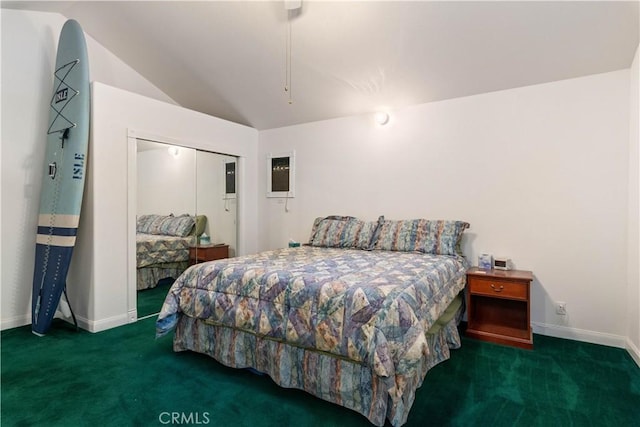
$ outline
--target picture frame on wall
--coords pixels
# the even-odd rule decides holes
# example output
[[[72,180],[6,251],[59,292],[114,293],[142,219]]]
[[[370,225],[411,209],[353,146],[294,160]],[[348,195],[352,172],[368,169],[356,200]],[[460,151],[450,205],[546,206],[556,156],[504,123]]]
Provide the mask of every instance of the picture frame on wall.
[[[276,198],[291,198],[295,197],[295,152],[291,151],[286,153],[270,154],[267,157],[267,197]]]

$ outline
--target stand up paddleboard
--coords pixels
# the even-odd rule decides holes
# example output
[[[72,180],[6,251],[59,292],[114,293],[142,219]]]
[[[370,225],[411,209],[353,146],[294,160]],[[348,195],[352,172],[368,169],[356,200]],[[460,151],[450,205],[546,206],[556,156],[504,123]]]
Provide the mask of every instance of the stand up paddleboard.
[[[32,301],[32,331],[37,335],[44,335],[49,329],[66,285],[66,279],[76,238],[84,187],[88,145],[90,98],[88,60],[84,36],[81,26],[74,20],[68,20],[63,27],[59,39],[54,76],[53,95],[50,102],[50,112],[46,146],[45,166],[40,202],[36,246]]]

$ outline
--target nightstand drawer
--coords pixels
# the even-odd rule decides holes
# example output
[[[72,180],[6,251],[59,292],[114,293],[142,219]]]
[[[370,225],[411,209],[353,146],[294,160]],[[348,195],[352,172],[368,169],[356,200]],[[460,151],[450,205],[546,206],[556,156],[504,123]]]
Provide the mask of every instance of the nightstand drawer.
[[[499,297],[513,299],[518,299],[527,300],[527,285],[519,283],[501,280],[497,280],[490,278],[469,277],[469,282],[468,284],[470,293],[475,294],[485,295],[493,297]]]
[[[215,245],[201,245],[191,246],[189,249],[189,265],[216,260],[227,258],[229,257],[229,246],[224,244],[219,244]]]

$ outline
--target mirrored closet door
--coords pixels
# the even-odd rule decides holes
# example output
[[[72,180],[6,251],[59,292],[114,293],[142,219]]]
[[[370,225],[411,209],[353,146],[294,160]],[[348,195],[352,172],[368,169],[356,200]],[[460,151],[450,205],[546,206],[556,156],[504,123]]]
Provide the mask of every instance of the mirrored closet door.
[[[237,208],[235,188],[236,177],[235,170],[237,163],[235,157],[197,150],[196,158],[196,211],[199,216],[205,216],[207,220],[203,235],[199,235],[198,248],[198,261],[208,261],[235,256],[236,246],[236,228]]]
[[[170,144],[138,139],[136,153],[136,301],[138,319],[158,314],[172,282],[192,264],[234,256],[236,251],[237,206],[236,199],[236,172],[237,162],[235,157]]]

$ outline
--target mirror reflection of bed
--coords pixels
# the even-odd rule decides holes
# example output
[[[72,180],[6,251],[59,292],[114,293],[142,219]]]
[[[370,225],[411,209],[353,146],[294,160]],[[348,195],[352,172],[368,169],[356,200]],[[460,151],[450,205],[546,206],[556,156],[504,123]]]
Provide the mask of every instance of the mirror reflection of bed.
[[[237,164],[235,157],[170,144],[138,139],[136,149],[136,271],[137,309],[138,319],[156,315],[160,310],[167,293],[174,280],[192,264],[210,260],[234,256],[236,245],[236,218],[237,212],[235,175]]]

